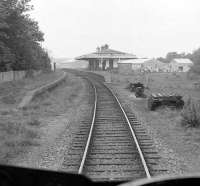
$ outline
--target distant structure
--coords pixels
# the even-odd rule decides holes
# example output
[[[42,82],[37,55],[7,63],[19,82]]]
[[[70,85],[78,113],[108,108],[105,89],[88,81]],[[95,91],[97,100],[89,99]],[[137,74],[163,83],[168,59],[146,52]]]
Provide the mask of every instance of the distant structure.
[[[167,72],[168,70],[168,64],[162,62],[154,58],[150,59],[146,58],[137,58],[139,59],[123,60],[118,63],[118,72],[122,73],[126,73],[128,74],[135,71],[140,72]]]
[[[193,64],[193,63],[190,59],[184,58],[176,58],[172,60],[169,64],[169,68],[171,72],[185,72],[189,71],[189,70]]]
[[[77,57],[76,60],[84,60],[88,61],[88,66],[89,70],[93,71],[98,70],[103,70],[103,71],[115,68],[119,67],[118,66],[118,62],[120,62],[120,60],[134,59],[138,58],[135,55],[127,53],[114,50],[109,48],[109,45],[105,44],[105,45],[96,48],[96,52],[95,52]]]
[[[131,73],[135,71],[142,72],[170,72],[168,73],[175,72],[185,72],[189,71],[189,70],[193,64],[193,63],[190,59],[182,58],[177,58],[173,59],[170,63],[165,63],[158,60],[154,58],[150,59],[144,58],[139,58],[137,59],[125,60],[121,60],[118,64],[118,72],[127,74]]]
[[[133,72],[134,71],[141,71],[143,67],[143,65],[145,62],[145,61],[149,60],[146,58],[141,58],[137,59],[132,59],[126,60],[122,60],[119,62],[118,63],[118,72],[124,74],[129,74]]]
[[[168,64],[160,61],[158,59],[152,58],[153,59],[146,60],[143,65],[142,67],[142,71],[145,72],[169,72]]]

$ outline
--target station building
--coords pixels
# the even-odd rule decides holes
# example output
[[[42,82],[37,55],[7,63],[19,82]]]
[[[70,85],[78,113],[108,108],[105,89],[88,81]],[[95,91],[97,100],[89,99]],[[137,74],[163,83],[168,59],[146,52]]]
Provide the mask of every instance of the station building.
[[[106,45],[99,47],[97,47],[96,52],[95,52],[77,57],[76,60],[84,60],[88,61],[88,69],[92,71],[99,70],[104,70],[102,71],[109,70],[119,67],[118,66],[118,62],[122,61],[121,60],[135,59],[137,58],[135,55],[123,52],[118,51],[116,50],[110,49],[108,45],[106,43]]]

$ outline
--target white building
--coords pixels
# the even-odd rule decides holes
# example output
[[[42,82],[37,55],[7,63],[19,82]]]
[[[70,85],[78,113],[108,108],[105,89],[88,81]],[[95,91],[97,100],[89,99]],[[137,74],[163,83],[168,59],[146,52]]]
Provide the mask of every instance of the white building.
[[[126,73],[126,74],[130,73],[134,71],[141,71],[142,69],[142,67],[145,61],[149,59],[143,58],[141,59],[136,59],[124,60],[120,60],[118,63],[118,72],[121,73]]]
[[[193,64],[193,63],[190,59],[184,58],[175,58],[177,59],[173,59],[169,64],[170,73],[171,72],[185,72],[189,71],[189,70]]]
[[[169,63],[165,63],[158,60],[154,58],[153,59],[141,58],[139,59],[134,59],[126,60],[122,60],[118,62],[118,72],[128,74],[134,71],[149,72],[186,72],[190,69],[193,64],[193,63],[191,60],[183,58],[177,58],[173,60]]]
[[[143,71],[154,72],[167,72],[168,70],[168,64],[162,62],[154,58],[153,59],[147,60],[146,60],[142,66]]]
[[[88,61],[88,69],[92,71],[101,70],[106,71],[104,70],[109,70],[114,69],[118,67],[118,62],[121,60],[136,59],[137,57],[133,54],[131,54],[115,50],[108,48],[110,47],[106,44],[98,48],[97,46],[97,48],[96,52],[95,52],[88,54],[83,55],[76,58],[78,60],[84,60]]]

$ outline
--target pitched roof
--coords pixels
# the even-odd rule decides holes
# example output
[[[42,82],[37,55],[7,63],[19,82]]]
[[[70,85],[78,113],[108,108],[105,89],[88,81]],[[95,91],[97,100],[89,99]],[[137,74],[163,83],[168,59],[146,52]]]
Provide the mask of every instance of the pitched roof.
[[[95,52],[88,54],[77,57],[75,58],[78,60],[96,59],[94,58],[98,59],[106,58],[117,59],[133,59],[137,58],[136,55],[131,54],[123,52],[122,52],[115,50],[107,48],[105,49],[103,49],[100,51]]]
[[[173,61],[177,62],[175,63],[186,64],[193,64],[193,63],[190,59],[184,58],[175,58]]]
[[[155,63],[160,65],[164,65],[164,66],[168,64],[166,63],[165,63],[157,59],[153,58],[148,60],[147,61],[146,59],[145,64],[155,64]]]

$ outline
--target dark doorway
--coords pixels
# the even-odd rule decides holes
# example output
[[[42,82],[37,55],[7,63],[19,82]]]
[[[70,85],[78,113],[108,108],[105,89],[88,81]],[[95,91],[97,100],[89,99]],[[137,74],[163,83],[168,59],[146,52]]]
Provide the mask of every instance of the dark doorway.
[[[113,59],[109,59],[109,69],[113,69]]]
[[[106,69],[106,60],[103,60],[102,66],[102,70],[105,71]]]

